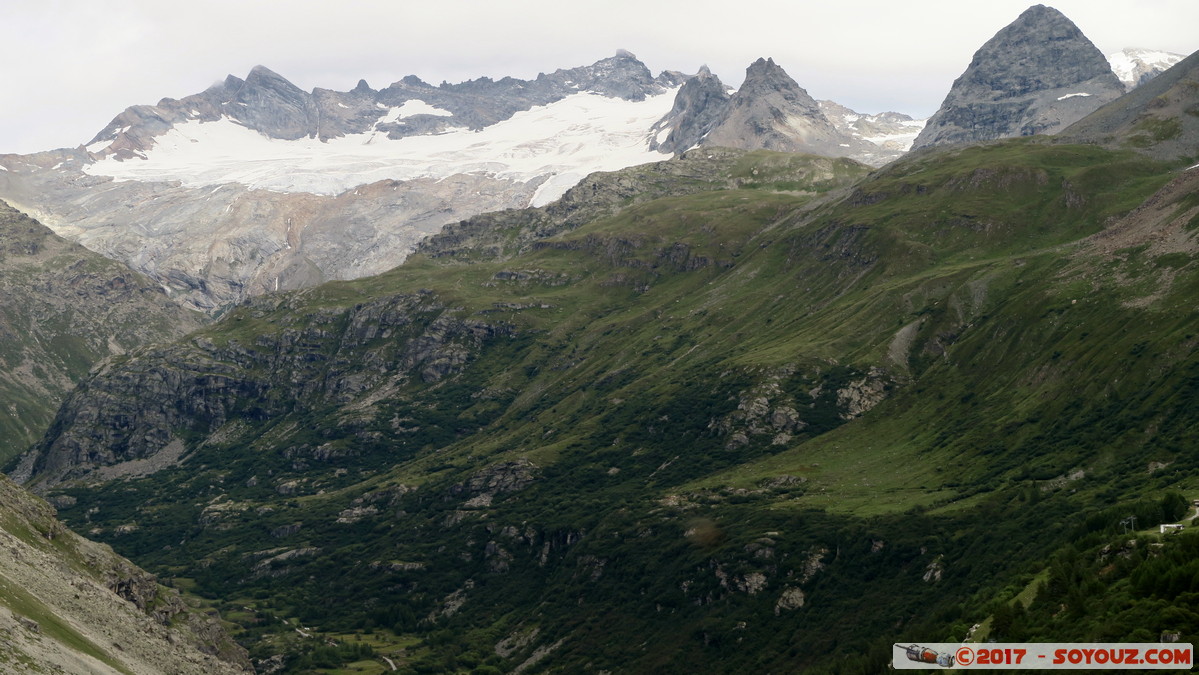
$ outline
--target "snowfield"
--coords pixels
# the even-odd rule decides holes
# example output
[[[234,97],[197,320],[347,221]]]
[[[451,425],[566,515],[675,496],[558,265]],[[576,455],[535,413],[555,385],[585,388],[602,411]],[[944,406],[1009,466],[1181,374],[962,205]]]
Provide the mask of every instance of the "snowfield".
[[[226,118],[213,122],[188,121],[155,138],[155,144],[142,159],[117,160],[111,156],[86,168],[90,174],[132,181],[176,181],[191,188],[236,183],[265,190],[336,195],[361,185],[389,179],[443,178],[458,174],[482,173],[521,182],[544,178],[530,205],[539,207],[556,199],[590,172],[612,170],[666,159],[669,155],[648,150],[651,126],[671,110],[677,89],[636,103],[589,93],[576,94],[551,104],[518,113],[507,120],[476,131],[458,127],[442,133],[390,140],[384,132],[372,131],[322,142],[315,139],[286,140],[272,139]],[[397,121],[414,114],[449,114],[420,101],[384,112],[379,123]]]
[[[1141,67],[1145,66],[1166,69],[1180,61],[1186,56],[1163,51],[1134,48],[1127,48],[1119,52],[1107,55],[1107,59],[1113,71],[1121,81],[1130,84],[1135,84]]]

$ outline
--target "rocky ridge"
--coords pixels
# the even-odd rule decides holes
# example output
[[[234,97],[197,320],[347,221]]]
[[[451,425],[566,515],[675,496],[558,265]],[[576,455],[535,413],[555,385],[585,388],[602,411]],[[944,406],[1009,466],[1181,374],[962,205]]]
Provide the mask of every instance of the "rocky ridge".
[[[186,604],[176,591],[160,586],[154,577],[113,553],[110,547],[80,537],[57,521],[54,509],[0,475],[0,585],[5,590],[0,596],[0,656],[7,672],[133,673],[149,675],[166,672],[197,675],[252,672],[245,650],[235,644],[221,628],[217,619]]]
[[[715,185],[729,189],[774,184],[801,183],[817,189],[829,189],[846,186],[866,171],[866,167],[851,160],[811,156],[777,156],[765,162],[764,154],[715,146],[680,153],[673,159],[612,172],[596,173],[565,193],[561,199],[544,207],[487,213],[449,225],[422,241],[415,252],[437,258],[453,257],[467,259],[482,257],[504,259],[530,250],[534,242],[616,213],[622,208],[667,196],[679,196],[711,190]]]
[[[940,108],[931,118],[913,144],[914,149],[935,145],[979,142],[1017,136],[1055,133],[1123,94],[1125,88],[1116,77],[1104,56],[1069,19],[1055,9],[1035,4],[980,48],[963,74],[955,81]]]
[[[678,153],[700,146],[810,153],[830,157],[847,157],[878,167],[903,154],[918,128],[897,130],[895,125],[912,119],[893,113],[865,116],[831,102],[818,103],[772,59],[762,58],[749,65],[741,88],[730,95],[723,83],[706,69],[685,82],[676,97],[674,109],[650,131],[655,135],[650,148]]]
[[[480,174],[460,174],[444,179],[386,180],[333,196],[251,189],[234,182],[215,188],[191,188],[174,183],[113,180],[81,173],[89,159],[83,151],[71,150],[0,159],[10,170],[0,172],[0,193],[18,208],[52,227],[55,232],[107,257],[122,261],[155,280],[183,305],[211,314],[252,295],[309,287],[328,280],[350,279],[382,272],[401,263],[419,240],[446,225],[482,212],[527,206],[540,183],[523,183]]]
[[[125,266],[61,238],[36,221],[0,201],[0,392],[7,405],[0,417],[0,458],[7,458],[26,448],[43,430],[68,391],[101,360],[132,351],[147,344],[173,339],[203,324],[202,317],[173,302],[159,285]]]
[[[413,74],[376,91],[363,80],[351,91],[341,92],[319,88],[306,93],[284,77],[259,64],[243,79],[232,75],[205,91],[182,99],[164,99],[154,106],[132,106],[115,118],[86,145],[94,157],[137,158],[154,146],[154,138],[177,124],[189,121],[209,122],[226,118],[271,138],[290,140],[312,138],[325,141],[347,135],[379,130],[392,139],[435,133],[454,127],[482,128],[511,117],[516,112],[551,103],[574,93],[593,92],[636,102],[682,84],[685,75],[668,70],[655,77],[632,53],[622,50],[589,66],[557,70],[530,80],[481,78],[457,84],[429,85]],[[386,113],[416,101],[415,113],[393,119]]]
[[[463,316],[430,292],[388,296],[348,309],[288,316],[284,330],[255,338],[250,344],[231,339],[215,341],[201,334],[185,342],[151,348],[129,358],[108,363],[74,390],[58,412],[61,422],[40,445],[25,455],[12,475],[21,482],[35,476],[39,491],[68,480],[103,480],[125,475],[145,475],[187,460],[182,435],[219,441],[222,427],[242,417],[263,420],[328,405],[354,409],[410,380],[434,383],[462,369],[478,351],[482,343],[512,333],[510,326]],[[303,295],[287,298],[260,298],[245,309],[244,319],[252,323],[287,304],[303,302]],[[305,447],[294,450],[310,458],[329,459],[327,448]],[[353,360],[313,358],[314,350],[355,355]],[[128,424],[110,424],[114,416],[129,416]],[[373,365],[363,371],[362,358]]]

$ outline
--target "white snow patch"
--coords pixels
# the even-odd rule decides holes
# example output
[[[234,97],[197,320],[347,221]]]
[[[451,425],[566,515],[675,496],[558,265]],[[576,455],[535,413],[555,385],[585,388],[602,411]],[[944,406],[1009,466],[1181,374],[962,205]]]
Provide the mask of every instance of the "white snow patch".
[[[1188,171],[1193,170],[1199,168],[1199,164],[1196,164],[1196,165],[1189,167],[1185,170]],[[1,165],[0,168],[3,168]]]
[[[409,117],[417,115],[453,116],[453,112],[431,105],[424,101],[417,99],[413,99],[404,102],[399,108],[393,108],[392,112],[399,111],[399,119],[403,119]]]
[[[9,171],[9,169],[5,166],[2,164],[0,164],[0,171]]]
[[[339,102],[337,103],[338,107],[345,109],[349,109],[349,106],[348,106],[343,103]]]
[[[249,187],[276,191],[339,194],[356,186],[384,180],[441,179],[458,174],[481,173],[508,180],[524,182],[543,176],[551,176],[537,191],[532,203],[539,205],[553,201],[588,173],[613,170],[664,159],[664,154],[648,150],[649,129],[671,109],[677,90],[635,102],[585,93],[575,94],[557,102],[518,113],[509,119],[475,132],[460,127],[440,134],[413,136],[392,140],[372,131],[323,141],[307,138],[289,141],[268,138],[227,118],[212,122],[188,121],[157,137],[145,160],[118,161],[111,156],[86,168],[89,173],[124,180],[158,181],[175,180],[190,188],[238,182]]]
[[[101,140],[86,146],[86,150],[91,153],[95,154],[100,152],[108,147],[112,144],[113,140]]]
[[[672,130],[670,127],[665,127],[659,131],[655,138],[656,141],[659,145],[665,142]]]
[[[418,115],[429,115],[445,117],[452,116],[452,112],[439,108],[420,100],[414,99],[406,101],[399,107],[391,107],[388,113],[380,118],[374,125],[376,129],[383,124],[393,124],[401,120]]]
[[[1057,98],[1058,101],[1066,100],[1067,99],[1077,97],[1090,97],[1091,94],[1083,92],[1078,93],[1074,93],[1065,95]]]
[[[927,119],[921,120],[907,120],[902,122],[902,126],[909,130],[902,133],[885,134],[877,136],[863,137],[863,139],[879,146],[890,145],[896,147],[905,152],[909,150],[915,139],[919,134],[927,123]]]

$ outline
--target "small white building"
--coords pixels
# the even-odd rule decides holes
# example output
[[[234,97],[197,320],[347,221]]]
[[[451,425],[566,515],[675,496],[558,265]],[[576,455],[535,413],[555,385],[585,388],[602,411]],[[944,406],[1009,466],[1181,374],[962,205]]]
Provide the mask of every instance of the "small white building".
[[[1184,527],[1182,524],[1160,524],[1160,534],[1174,533],[1181,532]]]

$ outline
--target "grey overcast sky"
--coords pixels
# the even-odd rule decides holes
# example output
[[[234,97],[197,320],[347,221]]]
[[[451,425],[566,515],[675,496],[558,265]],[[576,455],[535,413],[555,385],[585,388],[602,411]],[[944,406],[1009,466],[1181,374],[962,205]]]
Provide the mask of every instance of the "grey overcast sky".
[[[1033,3],[1026,0],[721,0],[609,0],[587,3],[544,0],[37,0],[4,0],[0,31],[0,153],[22,153],[85,144],[125,107],[198,93],[230,73],[243,78],[255,64],[265,65],[303,88],[351,89],[361,77],[377,90],[411,73],[431,83],[463,81],[481,76],[531,78],[542,72],[588,64],[624,48],[636,54],[652,71],[675,70],[692,73],[705,63],[728,85],[739,86],[747,65],[759,57],[771,57],[817,99],[831,99],[861,112],[899,111],[920,117],[933,113],[976,49]],[[1186,54],[1199,49],[1199,0],[1060,0],[1049,3],[1071,18],[1105,55],[1134,46]]]

